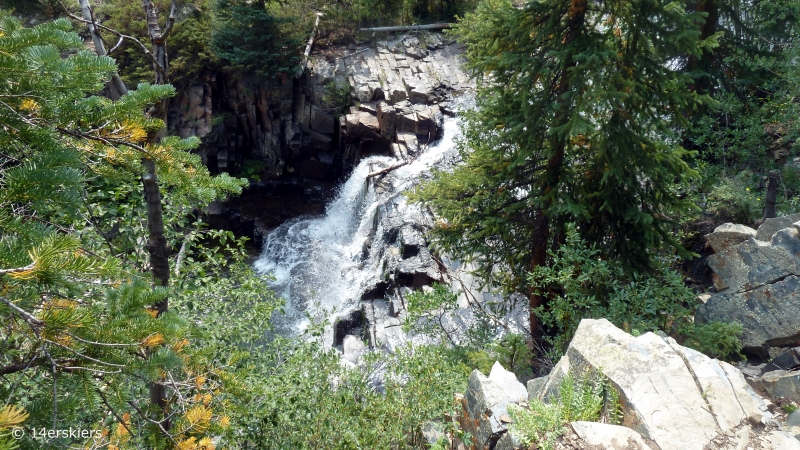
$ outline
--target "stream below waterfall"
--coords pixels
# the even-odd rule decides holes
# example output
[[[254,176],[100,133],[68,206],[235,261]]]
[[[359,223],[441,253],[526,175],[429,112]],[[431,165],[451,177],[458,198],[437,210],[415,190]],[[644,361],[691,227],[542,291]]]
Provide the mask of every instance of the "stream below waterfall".
[[[312,322],[328,319],[329,323],[357,308],[363,293],[381,279],[383,270],[380,260],[382,249],[379,215],[379,209],[419,216],[423,216],[416,205],[407,205],[403,193],[412,188],[435,167],[447,167],[458,159],[458,153],[454,142],[460,131],[458,117],[445,117],[440,139],[426,149],[422,149],[414,161],[391,172],[392,188],[389,192],[377,190],[374,183],[365,177],[370,173],[400,161],[386,156],[371,156],[360,161],[322,216],[304,216],[288,220],[264,236],[263,251],[254,264],[260,274],[275,276],[270,286],[286,301],[285,314],[277,314],[273,319],[274,332],[286,336],[301,334]],[[461,106],[472,98],[462,98],[457,101]]]

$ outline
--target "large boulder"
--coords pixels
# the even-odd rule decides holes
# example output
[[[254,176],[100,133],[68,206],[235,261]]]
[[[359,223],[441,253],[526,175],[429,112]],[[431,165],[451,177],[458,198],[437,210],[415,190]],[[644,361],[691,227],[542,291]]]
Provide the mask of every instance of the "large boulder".
[[[517,444],[508,433],[507,427],[511,420],[508,414],[508,408],[511,404],[524,401],[528,393],[524,385],[517,380],[513,373],[507,371],[496,361],[488,378],[475,369],[469,377],[467,390],[462,399],[463,413],[460,418],[461,427],[472,435],[472,442],[468,444],[469,448],[477,450],[500,449],[513,449]]]
[[[769,242],[751,239],[708,257],[708,264],[715,273],[722,278],[731,292],[742,292],[754,289],[777,281],[789,275],[800,275],[800,237],[797,230],[793,228],[786,228],[774,234]]]
[[[762,241],[770,241],[775,234],[779,231],[792,226],[793,223],[800,221],[800,213],[796,213],[796,214],[774,218],[766,219],[758,228],[755,238]]]
[[[800,371],[775,370],[766,373],[759,377],[751,379],[751,383],[774,399],[783,398],[800,405]]]
[[[769,346],[787,346],[800,345],[800,290],[800,214],[767,220],[760,226],[756,237],[726,248],[708,257],[708,265],[714,272],[714,282],[717,289],[725,291],[712,296],[698,308],[695,317],[697,323],[706,323],[714,321],[740,323],[744,329],[742,340],[745,349],[759,349]]]
[[[588,371],[601,371],[619,392],[623,411],[622,425],[632,429],[645,438],[653,441],[662,450],[702,450],[721,434],[732,434],[737,427],[752,428],[753,433],[745,433],[748,440],[773,421],[766,404],[748,385],[739,371],[728,364],[707,357],[690,349],[679,346],[674,340],[649,333],[634,338],[604,319],[594,320],[585,319],[581,323],[565,355],[558,363],[539,392],[540,399],[553,399],[563,377],[569,374],[579,376]]]
[[[630,428],[608,424],[592,422],[579,421],[570,423],[571,428],[583,441],[587,448],[595,450],[650,450],[651,447],[646,444],[640,435]]]
[[[745,292],[726,292],[712,296],[706,303],[698,307],[695,317],[696,322],[701,324],[714,321],[723,322],[737,322],[743,325],[742,343],[745,348],[754,349],[770,346],[800,346],[800,277],[791,275],[779,281]]]
[[[727,248],[741,243],[751,238],[755,238],[757,233],[755,229],[743,225],[730,223],[726,223],[719,226],[711,233],[706,236],[707,245],[711,247],[716,252],[720,252]]]

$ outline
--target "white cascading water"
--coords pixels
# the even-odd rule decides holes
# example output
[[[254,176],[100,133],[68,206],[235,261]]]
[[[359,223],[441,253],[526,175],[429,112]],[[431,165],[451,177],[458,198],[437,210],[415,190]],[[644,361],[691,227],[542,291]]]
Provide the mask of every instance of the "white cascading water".
[[[356,308],[365,283],[380,274],[377,262],[364,257],[364,246],[374,226],[373,220],[376,211],[389,197],[377,195],[373,186],[365,177],[371,172],[398,162],[394,158],[373,156],[362,160],[341,188],[335,200],[327,207],[323,217],[299,217],[280,225],[265,237],[263,251],[254,266],[261,274],[272,274],[275,278],[272,287],[286,302],[285,314],[275,317],[273,321],[277,333],[284,335],[297,335],[309,326],[310,320],[319,321],[329,314],[332,318]],[[441,139],[422,153],[412,163],[394,170],[392,174],[398,181],[391,197],[414,186],[422,174],[439,164],[447,155],[456,155],[454,139],[459,132],[459,119],[445,117]]]

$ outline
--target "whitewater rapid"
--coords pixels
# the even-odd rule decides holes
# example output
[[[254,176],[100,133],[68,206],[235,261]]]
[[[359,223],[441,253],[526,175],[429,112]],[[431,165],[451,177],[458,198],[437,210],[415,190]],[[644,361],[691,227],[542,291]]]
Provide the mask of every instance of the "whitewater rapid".
[[[286,222],[270,232],[264,239],[263,251],[253,266],[260,274],[271,274],[275,278],[271,285],[275,292],[286,301],[285,313],[272,318],[276,333],[286,336],[298,335],[308,328],[311,323],[328,319],[330,324],[337,317],[357,308],[360,296],[368,282],[381,275],[379,264],[365,249],[370,236],[374,234],[376,211],[387,201],[397,201],[398,193],[411,189],[433,168],[440,166],[444,160],[451,160],[456,157],[455,141],[460,131],[459,118],[444,118],[441,140],[426,149],[411,163],[392,171],[394,187],[392,195],[379,195],[366,177],[370,172],[399,162],[399,160],[384,156],[372,156],[361,161],[344,184],[340,186],[336,197],[327,207],[324,215],[317,217],[299,217]]]

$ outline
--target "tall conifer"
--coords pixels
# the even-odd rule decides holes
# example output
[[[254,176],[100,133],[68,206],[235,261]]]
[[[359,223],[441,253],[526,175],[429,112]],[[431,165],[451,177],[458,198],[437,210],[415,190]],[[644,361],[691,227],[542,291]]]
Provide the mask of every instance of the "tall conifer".
[[[508,290],[529,293],[532,335],[540,335],[535,309],[545,306],[546,293],[530,291],[524,275],[535,267],[548,265],[548,250],[557,244],[567,222],[576,222],[581,236],[600,245],[605,256],[632,270],[648,270],[653,249],[667,243],[683,251],[669,234],[677,212],[692,206],[677,195],[681,186],[694,174],[684,159],[690,154],[678,145],[676,133],[682,125],[685,112],[705,99],[687,89],[691,79],[678,71],[679,61],[714,46],[713,39],[700,40],[703,13],[687,13],[681,3],[662,0],[534,0],[516,8],[509,0],[486,0],[462,21],[455,33],[466,46],[469,68],[478,79],[477,108],[466,116],[465,137],[460,146],[464,163],[451,172],[441,172],[412,197],[433,207],[445,220],[432,233],[439,247],[459,258],[472,260],[485,281]]]

